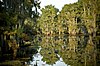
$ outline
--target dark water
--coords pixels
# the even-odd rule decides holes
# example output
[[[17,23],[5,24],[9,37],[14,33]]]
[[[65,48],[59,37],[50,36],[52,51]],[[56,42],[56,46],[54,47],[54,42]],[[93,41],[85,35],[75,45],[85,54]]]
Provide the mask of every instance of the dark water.
[[[24,65],[21,65],[23,66],[27,65],[25,66],[100,66],[100,47],[99,42],[100,44],[100,38],[91,36],[70,36],[66,35],[54,36],[41,36],[40,35],[33,37],[34,41],[33,39],[33,44],[35,48],[37,47],[38,48],[34,50],[37,50],[38,52],[33,51],[33,53],[35,52],[36,54],[31,55],[31,60],[25,61],[24,60]]]
[[[72,36],[62,35],[60,36],[37,36],[34,41],[35,42],[39,45],[40,48],[39,49],[37,54],[33,55],[33,61],[30,61],[29,65],[32,66],[36,65],[39,66],[98,66],[100,65],[99,62],[100,62],[99,59],[100,58],[99,53],[100,55],[99,51],[100,47],[99,49],[99,40],[96,40],[96,37],[88,36]]]

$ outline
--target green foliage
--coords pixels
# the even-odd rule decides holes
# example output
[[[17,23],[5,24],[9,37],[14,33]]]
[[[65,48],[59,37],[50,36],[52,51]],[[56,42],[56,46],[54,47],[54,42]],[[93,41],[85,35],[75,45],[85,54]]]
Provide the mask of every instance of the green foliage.
[[[41,32],[45,34],[52,33],[54,29],[52,28],[55,28],[55,18],[57,15],[58,9],[57,9],[53,6],[51,5],[47,5],[49,6],[44,6],[46,7],[41,10],[42,12],[42,14],[38,20],[37,26],[43,31]]]
[[[38,7],[40,8],[40,2],[38,2],[39,0],[35,3],[34,0],[2,0],[2,3],[1,0],[0,1],[0,43],[1,41],[0,49],[2,49],[3,44],[5,44],[5,49],[8,51],[7,49],[10,48],[9,47],[7,41],[6,44],[4,41],[12,40],[12,42],[15,41],[17,42],[13,45],[23,45],[21,44],[24,40],[27,41],[31,41],[34,35],[36,35],[36,31],[37,32],[35,28],[36,28],[36,23],[35,23],[38,17],[38,15],[39,15],[37,11]],[[12,53],[14,57],[13,60],[16,56],[16,52],[18,48],[14,49],[11,49],[12,48],[14,48],[14,46],[10,47],[11,50],[14,51]],[[33,12],[32,9],[34,6],[35,8],[35,9]],[[6,47],[8,47],[8,48],[7,48]]]
[[[99,14],[99,9],[98,11],[99,7],[99,1],[94,0],[96,1],[88,0],[89,1],[85,0],[79,0],[77,3],[69,4],[64,5],[64,6],[60,12],[59,13],[57,9],[53,9],[55,8],[51,5],[46,6],[46,7],[41,10],[42,12],[42,14],[41,14],[37,24],[38,28],[42,31],[42,33],[49,35],[47,34],[61,34],[68,33],[74,35],[81,33],[86,34],[91,34],[96,32],[97,24],[96,25],[97,18],[97,14]],[[82,27],[83,26],[85,27]]]

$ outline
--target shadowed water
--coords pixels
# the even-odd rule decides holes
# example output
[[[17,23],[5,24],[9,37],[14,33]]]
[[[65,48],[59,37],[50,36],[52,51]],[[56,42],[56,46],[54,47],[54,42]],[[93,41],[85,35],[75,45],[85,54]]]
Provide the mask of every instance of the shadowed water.
[[[25,47],[20,48],[17,52],[17,56],[15,60],[8,59],[5,56],[1,59],[6,59],[8,60],[5,63],[5,61],[1,63],[0,64],[6,66],[6,65],[9,66],[99,66],[100,64],[100,47],[99,45],[100,41],[100,37],[98,38],[99,37],[87,36],[74,36],[64,35],[50,36],[36,35],[38,36],[34,36],[33,39],[32,44],[33,42],[32,46],[31,46],[25,48]],[[11,64],[13,63],[17,63],[15,65]],[[8,56],[9,59],[11,56]]]
[[[97,57],[98,53],[98,49],[100,48],[97,48],[98,43],[99,45],[98,41],[96,41],[94,37],[90,36],[72,36],[62,35],[60,36],[38,36],[36,37],[34,42],[37,42],[37,45],[38,43],[40,48],[38,49],[38,53],[34,55],[33,56],[33,60],[28,63],[31,66],[97,66],[100,64],[98,63],[99,61]]]

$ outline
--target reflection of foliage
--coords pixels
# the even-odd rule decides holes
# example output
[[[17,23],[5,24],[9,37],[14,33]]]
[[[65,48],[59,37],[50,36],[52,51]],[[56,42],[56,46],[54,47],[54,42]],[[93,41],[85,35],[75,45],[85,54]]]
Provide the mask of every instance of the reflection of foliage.
[[[90,66],[95,65],[96,60],[95,55],[95,48],[94,50],[95,46],[93,44],[92,39],[91,41],[92,37],[89,38],[89,40],[87,39],[88,41],[89,42],[85,45],[84,42],[87,41],[83,39],[83,40],[80,39],[85,37],[80,37],[81,38],[73,36],[69,36],[69,40],[68,47],[67,45],[65,49],[62,49],[61,54],[60,54],[63,59],[65,63],[73,66],[84,66],[85,65]],[[81,45],[83,44],[86,46],[83,46]],[[87,38],[88,38],[87,36],[86,39]],[[76,40],[77,39],[79,40]],[[93,45],[90,45],[91,44]]]
[[[41,60],[46,61],[47,64],[53,64],[60,58],[56,55],[58,54],[62,57],[64,62],[69,65],[76,66],[85,66],[83,65],[92,66],[94,63],[94,66],[96,61],[95,54],[95,45],[93,45],[92,38],[91,36],[87,37],[88,36],[71,36],[62,35],[58,36],[39,36],[35,37],[36,44],[37,42],[41,47],[42,48],[40,52],[43,57],[43,59]]]
[[[58,14],[58,9],[51,5],[49,5],[42,9],[42,14],[39,16],[38,11],[37,13],[37,8],[40,8],[39,4],[40,4],[39,0],[0,0],[0,40],[1,44],[0,46],[0,50],[2,53],[4,48],[7,53],[10,48],[11,51],[11,47],[12,48],[14,54],[15,52],[14,51],[15,46],[22,45],[24,41],[29,41],[33,40],[34,39],[33,43],[37,46],[40,44],[43,44],[41,45],[42,49],[41,54],[43,55],[45,60],[49,63],[49,60],[45,59],[45,54],[51,58],[50,64],[54,63],[54,62],[59,59],[54,57],[56,57],[56,53],[60,54],[63,58],[65,62],[71,64],[69,65],[73,65],[70,63],[73,62],[77,65],[77,64],[80,60],[82,64],[83,63],[87,65],[91,62],[95,61],[95,56],[96,56],[94,51],[95,49],[95,45],[93,44],[92,37],[89,36],[88,38],[82,37],[69,36],[68,39],[63,39],[63,36],[60,36],[56,38],[49,36],[51,34],[60,34],[67,33],[75,35],[78,33],[84,33],[88,34],[96,33],[97,26],[98,28],[98,35],[100,32],[99,28],[100,26],[100,4],[100,0],[79,0],[79,2],[71,4],[66,4]],[[49,35],[47,36],[42,38],[42,41],[40,37],[32,38],[40,31],[40,33],[43,33]],[[13,47],[10,46],[9,41],[11,41],[13,45],[11,46]],[[31,10],[34,6],[35,10]],[[91,61],[91,58],[94,58],[94,60],[92,59]],[[38,21],[37,18],[38,17],[40,18],[38,18]],[[86,39],[90,38],[89,39],[89,40]],[[9,49],[8,46],[8,44],[9,45]],[[16,51],[17,49],[17,48],[15,49]],[[46,52],[48,53],[43,53]],[[0,55],[1,57],[1,52]],[[28,42],[30,43],[32,42]],[[2,1],[4,2],[1,2]],[[48,50],[45,50],[46,49]],[[65,53],[67,54],[64,54]],[[77,59],[79,60],[76,60]],[[69,62],[66,62],[67,61]]]
[[[45,36],[47,37],[42,37],[41,46],[42,48],[41,53],[43,57],[43,61],[45,61],[49,64],[53,64],[58,60],[57,56],[55,52],[55,49],[57,49],[55,45],[55,43],[52,36]]]
[[[43,59],[41,60],[46,61],[47,64],[53,64],[58,60],[57,56],[54,52],[53,50],[52,52],[52,47],[50,50],[49,48],[45,49],[43,48],[41,51],[41,53],[43,57]],[[49,49],[49,50],[48,51],[48,49]]]
[[[17,53],[17,57],[20,58],[25,58],[25,57],[30,59],[32,56],[32,55],[37,53],[37,48],[36,48],[33,46],[28,46],[30,47],[20,48],[18,49]]]
[[[76,54],[75,50],[77,46],[77,40],[75,36],[69,36],[69,41],[67,45],[68,46],[64,46],[67,48],[62,48],[61,53],[60,54],[66,64],[72,65],[75,64],[73,65],[77,66],[78,61],[77,58],[78,60],[77,56],[77,52]]]
[[[45,61],[49,64],[54,64],[54,61],[55,63],[58,59],[57,54],[59,54],[61,50],[62,46],[63,48],[62,44],[65,44],[62,42],[66,40],[63,40],[63,36],[45,36],[41,38],[43,39],[42,40],[40,44],[42,48],[41,51],[41,53],[43,57],[43,61]]]
[[[47,62],[47,64],[52,64],[58,60],[58,58],[56,54],[56,53],[60,55],[63,59],[64,62],[69,65],[76,66],[85,66],[83,65],[91,66],[95,65],[96,61],[96,54],[95,52],[96,48],[94,44],[93,43],[92,38],[90,35],[89,37],[83,36],[68,36],[70,37],[64,36],[45,36],[40,38],[42,38],[42,42],[41,40],[40,44],[42,48],[40,53],[42,54],[43,58],[42,60]]]

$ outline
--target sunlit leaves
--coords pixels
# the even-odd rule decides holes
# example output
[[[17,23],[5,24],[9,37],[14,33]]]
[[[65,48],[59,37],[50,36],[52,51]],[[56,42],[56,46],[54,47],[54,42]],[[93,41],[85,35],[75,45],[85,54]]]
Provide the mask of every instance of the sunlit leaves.
[[[53,29],[55,26],[54,22],[55,24],[55,18],[57,14],[58,8],[57,10],[54,6],[50,5],[47,5],[49,6],[45,6],[45,8],[42,8],[41,12],[42,10],[42,15],[40,17],[37,25],[39,26],[42,31],[42,33],[46,34],[47,32],[50,33],[51,32],[52,33],[54,29]]]

